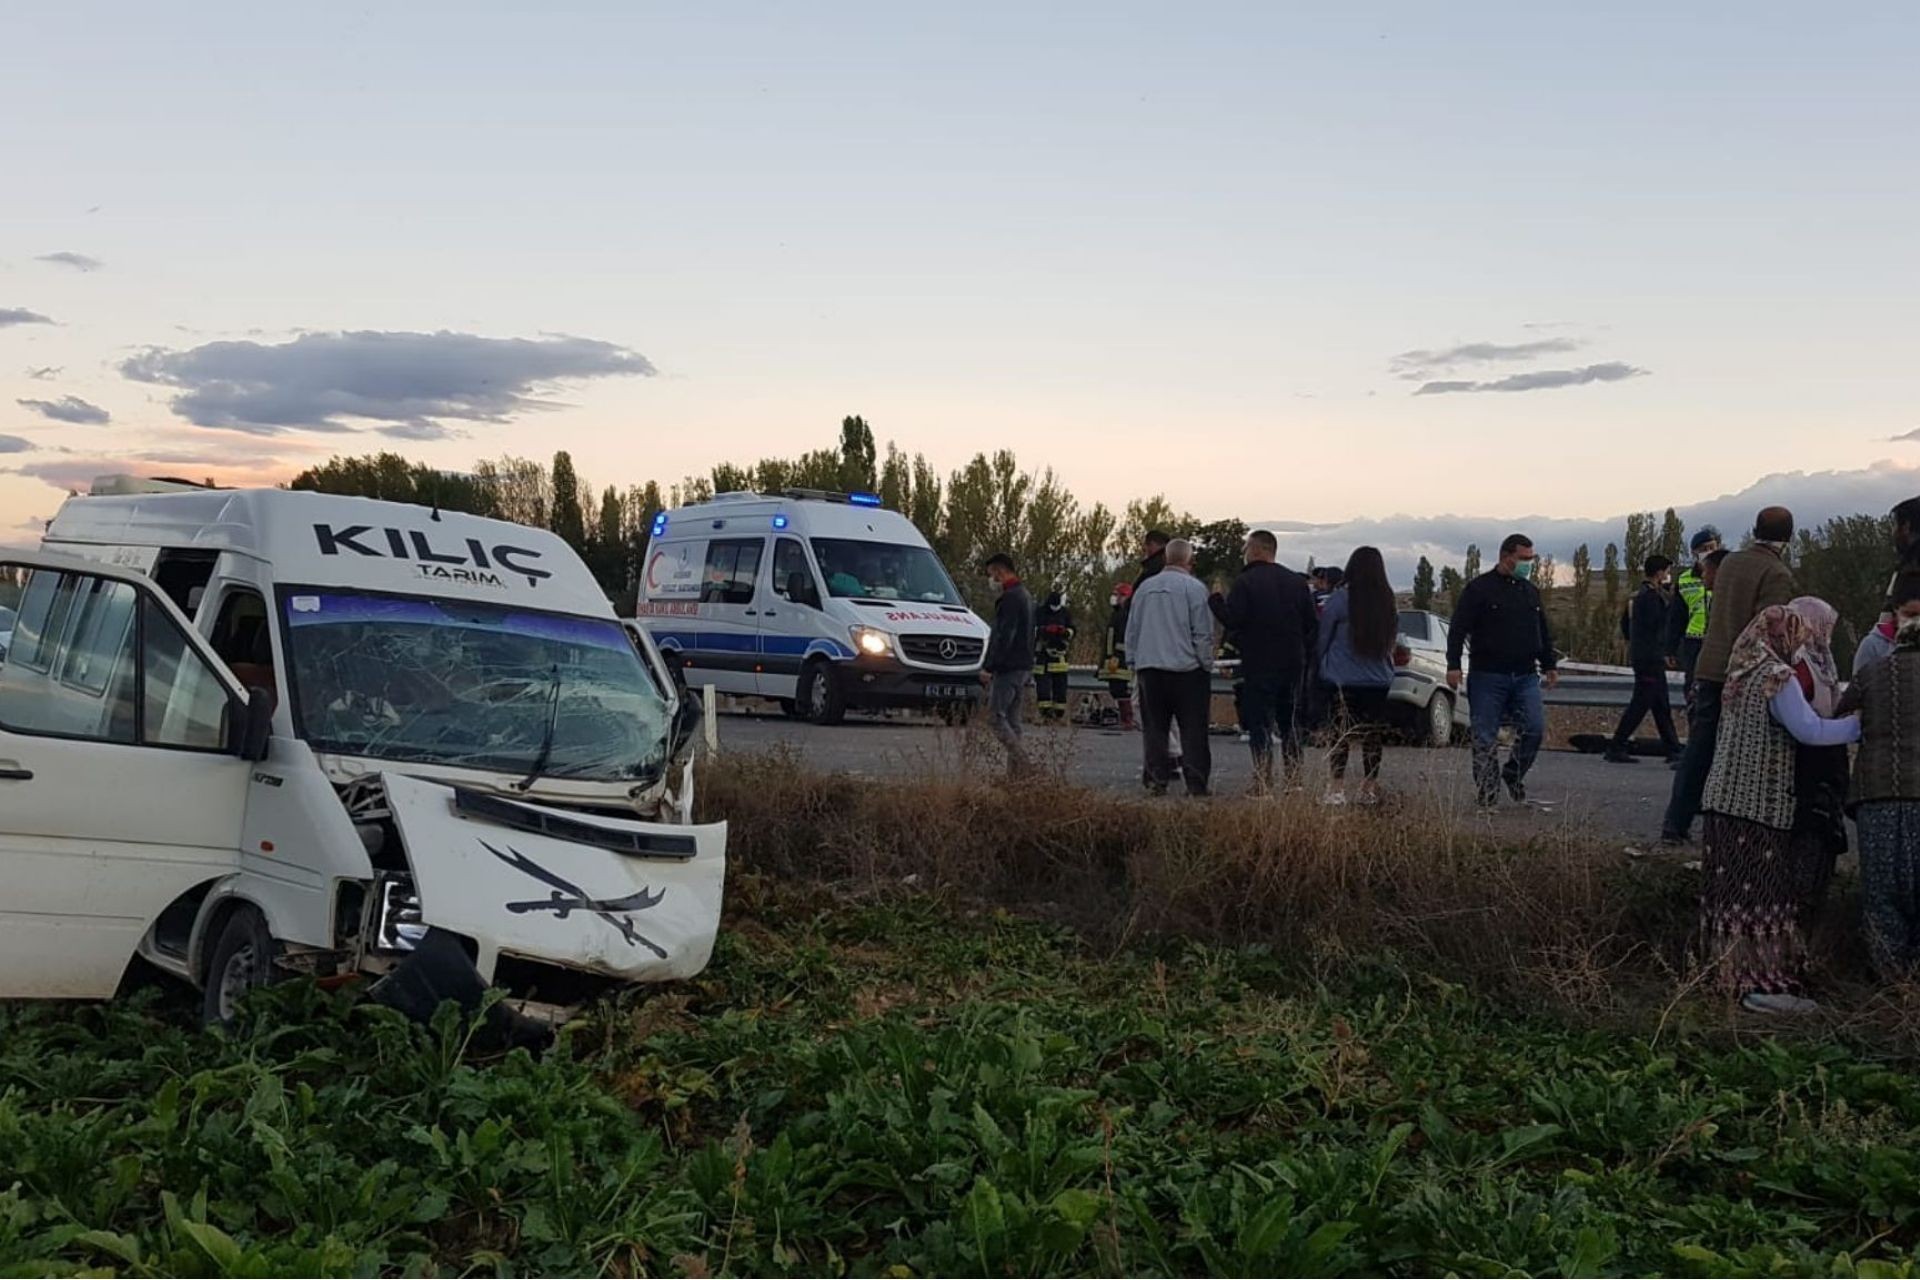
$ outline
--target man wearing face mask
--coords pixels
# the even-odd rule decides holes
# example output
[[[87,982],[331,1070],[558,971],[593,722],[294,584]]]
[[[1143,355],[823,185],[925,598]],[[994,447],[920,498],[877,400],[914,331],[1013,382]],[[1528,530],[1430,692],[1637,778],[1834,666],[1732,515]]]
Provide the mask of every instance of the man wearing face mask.
[[[1013,560],[1006,553],[997,553],[982,563],[997,597],[980,679],[988,686],[988,704],[991,729],[1006,749],[1009,775],[1017,777],[1029,772],[1029,760],[1023,746],[1024,694],[1031,683],[1034,660],[1034,619],[1030,594],[1021,583]]]
[[[1669,759],[1682,752],[1672,717],[1668,672],[1672,663],[1666,656],[1665,636],[1671,609],[1666,585],[1673,565],[1667,556],[1656,554],[1646,559],[1644,585],[1636,594],[1623,621],[1634,678],[1634,693],[1604,757],[1609,763],[1636,763],[1631,748],[1632,737],[1650,712]]]
[[[1501,782],[1516,802],[1526,802],[1525,780],[1545,738],[1545,718],[1542,688],[1553,689],[1558,683],[1557,656],[1540,593],[1531,581],[1537,558],[1532,541],[1516,533],[1503,541],[1496,566],[1472,581],[1462,591],[1450,623],[1447,682],[1455,692],[1466,685],[1472,726],[1474,777],[1479,805],[1486,811],[1498,805]],[[1519,723],[1521,733],[1503,769],[1498,759],[1500,730],[1509,720]],[[1472,677],[1463,675],[1463,649],[1471,651]]]

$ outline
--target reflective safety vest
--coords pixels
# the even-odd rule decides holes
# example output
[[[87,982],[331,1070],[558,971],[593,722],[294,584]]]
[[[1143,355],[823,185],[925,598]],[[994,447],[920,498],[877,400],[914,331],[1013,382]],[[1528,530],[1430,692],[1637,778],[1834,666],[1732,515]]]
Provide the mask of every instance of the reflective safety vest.
[[[1689,610],[1687,627],[1685,634],[1688,639],[1703,640],[1707,630],[1711,595],[1701,578],[1698,568],[1689,568],[1680,575],[1676,584],[1679,595]]]

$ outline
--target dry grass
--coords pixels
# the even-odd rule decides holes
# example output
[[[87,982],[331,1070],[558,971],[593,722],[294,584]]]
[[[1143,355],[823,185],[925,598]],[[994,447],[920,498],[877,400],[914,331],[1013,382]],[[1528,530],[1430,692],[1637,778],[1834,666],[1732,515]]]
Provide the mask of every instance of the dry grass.
[[[1695,884],[1671,863],[1624,865],[1616,850],[1594,847],[1570,829],[1521,839],[1489,831],[1436,797],[1403,800],[1379,812],[1325,809],[1308,796],[1203,801],[1127,799],[1071,784],[1055,774],[1015,786],[986,781],[987,765],[963,744],[952,759],[933,761],[914,779],[879,781],[809,771],[791,754],[733,755],[704,775],[701,804],[706,817],[730,820],[730,856],[744,869],[871,890],[906,888],[988,903],[1060,920],[1112,945],[1155,935],[1268,946],[1328,969],[1358,955],[1393,951],[1442,973],[1596,1011],[1617,1007],[1635,991],[1671,992],[1684,958]]]

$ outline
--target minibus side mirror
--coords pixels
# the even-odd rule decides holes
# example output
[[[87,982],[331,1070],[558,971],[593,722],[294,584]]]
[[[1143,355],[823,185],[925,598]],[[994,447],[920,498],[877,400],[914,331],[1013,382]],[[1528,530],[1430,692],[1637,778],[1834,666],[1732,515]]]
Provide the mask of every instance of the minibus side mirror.
[[[705,715],[703,698],[699,691],[683,684],[680,691],[672,737],[676,743],[691,740],[700,730]]]
[[[274,707],[274,696],[266,689],[256,686],[249,688],[244,703],[236,704],[229,718],[229,753],[248,761],[264,760],[268,753]]]

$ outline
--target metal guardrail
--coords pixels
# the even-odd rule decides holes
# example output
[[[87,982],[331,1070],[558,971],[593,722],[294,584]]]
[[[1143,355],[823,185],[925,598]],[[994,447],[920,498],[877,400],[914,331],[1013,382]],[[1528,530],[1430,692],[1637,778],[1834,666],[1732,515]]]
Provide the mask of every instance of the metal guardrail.
[[[1546,705],[1622,709],[1631,701],[1633,684],[1632,673],[1612,668],[1570,664],[1563,671],[1558,687],[1542,694]],[[1104,690],[1105,684],[1094,667],[1074,667],[1069,672],[1069,688],[1074,691],[1089,692]],[[1670,704],[1677,709],[1685,704],[1684,689],[1678,674],[1669,676]],[[1228,696],[1233,690],[1230,676],[1216,675],[1212,683],[1215,695]]]

